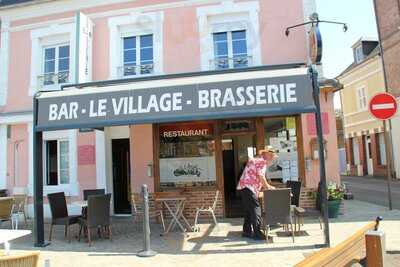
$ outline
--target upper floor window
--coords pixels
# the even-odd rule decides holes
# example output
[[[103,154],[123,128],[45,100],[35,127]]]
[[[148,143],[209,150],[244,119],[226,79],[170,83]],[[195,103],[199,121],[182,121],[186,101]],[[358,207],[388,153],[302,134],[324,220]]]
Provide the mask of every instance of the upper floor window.
[[[123,74],[119,76],[126,76],[139,75],[152,74],[154,69],[153,46],[153,37],[152,33],[147,35],[135,36],[123,37],[123,61],[121,74]]]
[[[366,92],[364,87],[357,89],[357,101],[358,109],[361,110],[366,110],[367,108],[367,97]]]
[[[238,68],[243,67],[247,67],[249,64],[249,58],[247,50],[247,45],[246,30],[239,30],[237,31],[233,31],[221,32],[213,33],[214,57],[213,64],[212,64],[215,69]]]
[[[60,45],[48,47],[43,48],[43,74],[39,78],[41,86],[48,86],[60,84],[69,82],[70,78],[70,46],[65,44],[64,45]]]
[[[362,50],[362,45],[361,45],[357,47],[356,47],[354,51],[355,62],[358,63],[359,63],[364,59],[363,48]]]

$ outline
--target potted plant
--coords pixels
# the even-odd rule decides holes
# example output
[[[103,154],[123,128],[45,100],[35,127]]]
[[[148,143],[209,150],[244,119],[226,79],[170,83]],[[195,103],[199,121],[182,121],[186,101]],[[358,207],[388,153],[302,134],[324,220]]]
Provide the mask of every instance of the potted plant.
[[[344,199],[345,189],[344,185],[337,184],[332,182],[328,184],[327,188],[328,206],[328,214],[329,218],[336,218],[338,215],[340,206],[343,199]]]

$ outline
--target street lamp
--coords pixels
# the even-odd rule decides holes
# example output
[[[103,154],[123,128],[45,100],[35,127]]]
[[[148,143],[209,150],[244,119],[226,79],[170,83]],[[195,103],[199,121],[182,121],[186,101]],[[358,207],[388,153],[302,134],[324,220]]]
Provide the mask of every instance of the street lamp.
[[[310,21],[303,23],[287,27],[284,35],[289,36],[291,28],[292,29],[311,24],[311,28],[309,32],[309,71],[312,82],[313,90],[313,95],[315,106],[315,115],[318,144],[319,148],[318,152],[320,161],[320,185],[322,192],[322,208],[324,224],[324,230],[325,242],[323,246],[330,247],[329,221],[328,216],[327,189],[324,150],[324,145],[321,114],[320,103],[320,91],[318,79],[318,72],[315,65],[321,62],[322,56],[322,38],[319,29],[319,24],[321,23],[338,24],[343,26],[343,31],[346,32],[348,28],[346,23],[332,21],[320,20],[317,13],[310,14]]]

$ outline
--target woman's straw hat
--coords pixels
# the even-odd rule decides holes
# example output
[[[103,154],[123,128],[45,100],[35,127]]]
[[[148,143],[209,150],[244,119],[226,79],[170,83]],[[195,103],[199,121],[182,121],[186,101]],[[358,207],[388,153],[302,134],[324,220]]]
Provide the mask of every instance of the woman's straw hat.
[[[276,152],[273,148],[272,146],[266,146],[265,149],[262,149],[258,151],[258,154],[261,155],[265,153],[271,153],[276,154]]]

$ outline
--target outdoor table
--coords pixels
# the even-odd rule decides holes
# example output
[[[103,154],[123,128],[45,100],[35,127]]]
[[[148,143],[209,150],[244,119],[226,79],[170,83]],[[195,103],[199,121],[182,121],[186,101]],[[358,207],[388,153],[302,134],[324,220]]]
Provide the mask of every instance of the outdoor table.
[[[0,229],[0,244],[4,243],[5,255],[9,255],[10,253],[10,245],[9,241],[25,236],[31,234],[31,231],[29,230],[16,230]]]
[[[188,227],[190,229],[191,229],[191,225],[190,225],[185,217],[184,218],[183,212],[186,200],[186,197],[159,197],[155,199],[156,202],[160,202],[163,203],[171,215],[172,217],[171,221],[168,226],[164,233],[165,234],[169,233],[175,226],[177,223],[180,228],[181,228],[182,232],[186,232],[185,228],[180,221],[181,218]],[[175,206],[175,212],[168,203],[169,202],[173,202]]]

